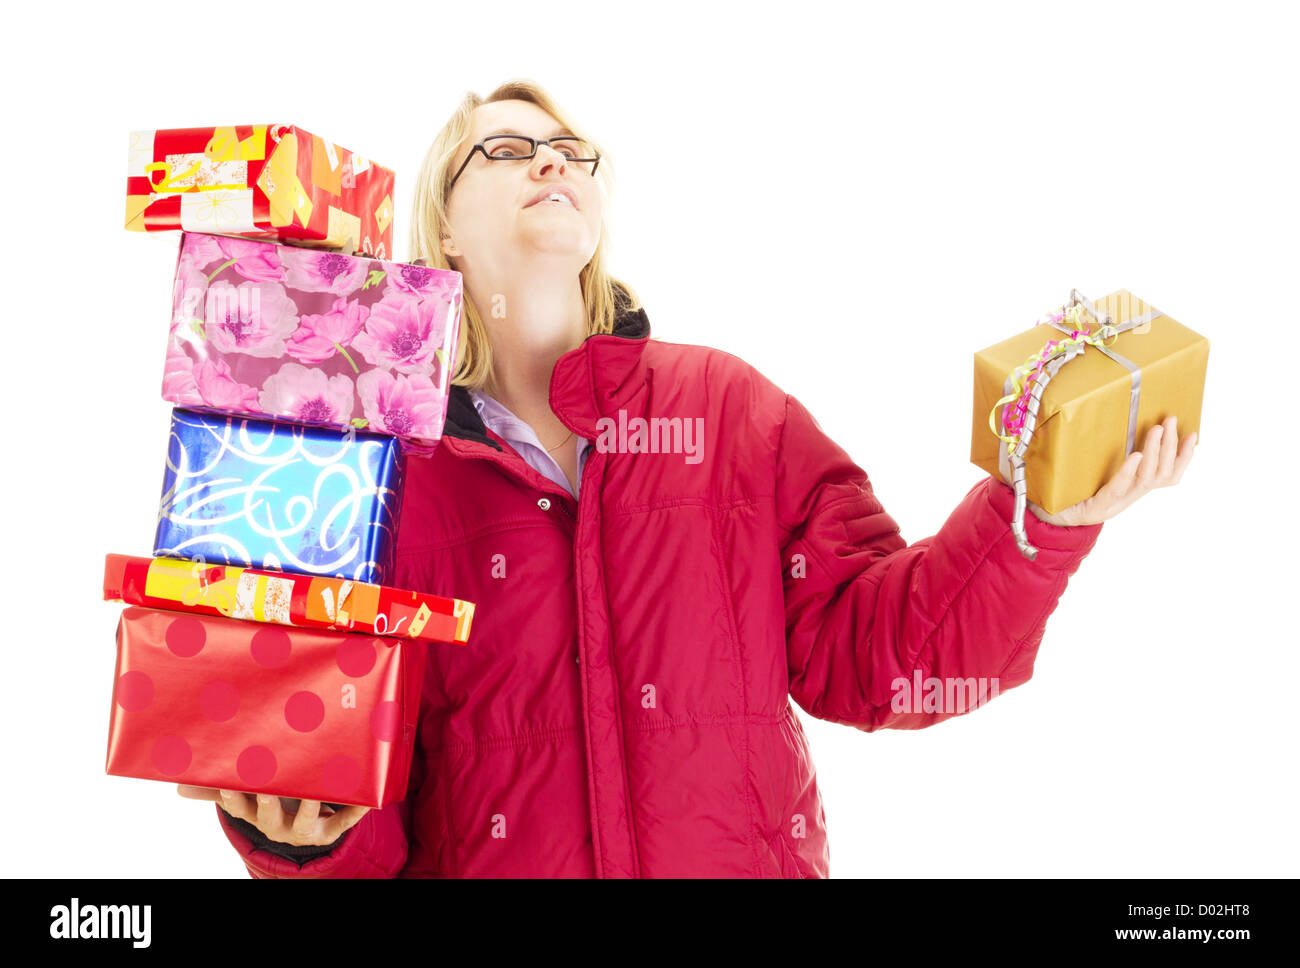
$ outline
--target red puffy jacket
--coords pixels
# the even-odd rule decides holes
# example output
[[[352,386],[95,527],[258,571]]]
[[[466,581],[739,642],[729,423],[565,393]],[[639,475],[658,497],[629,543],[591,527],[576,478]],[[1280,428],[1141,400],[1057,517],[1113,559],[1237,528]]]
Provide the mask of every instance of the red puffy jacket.
[[[741,360],[717,349],[652,340],[643,310],[622,311],[613,334],[593,336],[555,362],[549,389],[552,409],[572,431],[594,441],[613,419],[702,418],[699,460],[684,452],[590,451],[577,502],[486,429],[462,386],[453,388],[443,442],[433,456],[409,461],[394,584],[478,603],[470,644],[431,648],[418,743],[406,800],[369,813],[329,848],[277,844],[217,808],[224,829],[254,877],[404,876],[826,877],[830,869],[824,814],[808,744],[789,697],[810,715],[867,731],[929,727],[955,713],[893,708],[896,680],[996,678],[999,692],[1029,680],[1047,619],[1102,526],[1059,528],[1025,516],[1037,561],[1022,558],[1009,527],[1014,492],[992,476],[973,486],[936,535],[907,545],[862,471],[799,403]]]

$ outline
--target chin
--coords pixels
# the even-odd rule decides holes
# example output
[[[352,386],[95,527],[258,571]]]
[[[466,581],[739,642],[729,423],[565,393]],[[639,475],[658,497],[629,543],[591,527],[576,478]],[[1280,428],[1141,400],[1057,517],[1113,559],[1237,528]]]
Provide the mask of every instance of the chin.
[[[529,240],[533,249],[555,255],[570,254],[587,262],[596,249],[588,233],[570,230],[533,231],[529,233]]]

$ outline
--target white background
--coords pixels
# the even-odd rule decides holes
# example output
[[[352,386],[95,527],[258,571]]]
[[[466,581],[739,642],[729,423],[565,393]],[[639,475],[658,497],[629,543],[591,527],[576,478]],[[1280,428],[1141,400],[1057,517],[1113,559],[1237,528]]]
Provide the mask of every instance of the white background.
[[[604,143],[617,175],[611,223],[615,272],[640,290],[656,338],[717,346],[741,356],[801,400],[865,470],[909,542],[934,533],[982,472],[969,463],[972,353],[1028,327],[1075,288],[1096,296],[1125,287],[1212,341],[1200,448],[1181,486],[1154,492],[1107,524],[1049,623],[1033,680],[977,712],[924,731],[868,734],[805,716],[827,812],[833,876],[1295,876],[1297,871],[1294,437],[1297,235],[1295,14],[1283,4],[680,4],[273,3],[11,12],[4,77],[4,529],[3,874],[41,876],[246,876],[208,804],[180,799],[171,785],[103,774],[118,606],[98,600],[104,552],[149,554],[170,409],[158,393],[177,236],[126,233],[122,221],[127,133],[136,128],[291,121],[397,170],[397,257],[406,258],[414,175],[428,143],[462,96],[520,75],[541,82]]]

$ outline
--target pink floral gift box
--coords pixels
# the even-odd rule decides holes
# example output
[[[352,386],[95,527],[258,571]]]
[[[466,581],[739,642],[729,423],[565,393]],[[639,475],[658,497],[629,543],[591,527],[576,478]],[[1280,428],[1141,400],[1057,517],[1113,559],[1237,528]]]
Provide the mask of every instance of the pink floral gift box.
[[[462,277],[458,272],[232,237],[183,232],[173,295],[173,315],[163,383],[163,398],[177,405],[346,429],[350,427],[402,437],[407,451],[428,453],[438,444],[444,423],[462,309]]]

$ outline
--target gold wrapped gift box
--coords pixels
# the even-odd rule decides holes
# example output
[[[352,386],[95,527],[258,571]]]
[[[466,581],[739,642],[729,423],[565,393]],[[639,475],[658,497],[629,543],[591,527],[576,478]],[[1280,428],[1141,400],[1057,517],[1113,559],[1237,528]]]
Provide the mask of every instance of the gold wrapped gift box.
[[[1120,361],[1091,346],[1059,368],[1042,393],[1036,425],[1024,456],[1028,500],[1052,514],[1088,498],[1112,478],[1132,449],[1142,449],[1146,433],[1169,416],[1176,416],[1179,441],[1199,428],[1210,341],[1158,311],[1151,321],[1114,337],[1105,347]],[[1012,391],[1011,374],[1052,340],[1064,340],[1068,335],[1052,325],[1041,324],[974,354],[974,405],[971,445],[971,462],[1009,484],[1006,458],[999,469],[999,458],[1006,446],[990,427],[990,413],[999,400]],[[1116,326],[1155,309],[1123,289],[1093,303],[1098,316],[1109,316]],[[1082,320],[1094,334],[1099,331],[1098,321],[1085,312]],[[1002,429],[1003,407],[994,416],[994,425]],[[1133,399],[1137,401],[1135,419],[1131,419]]]

